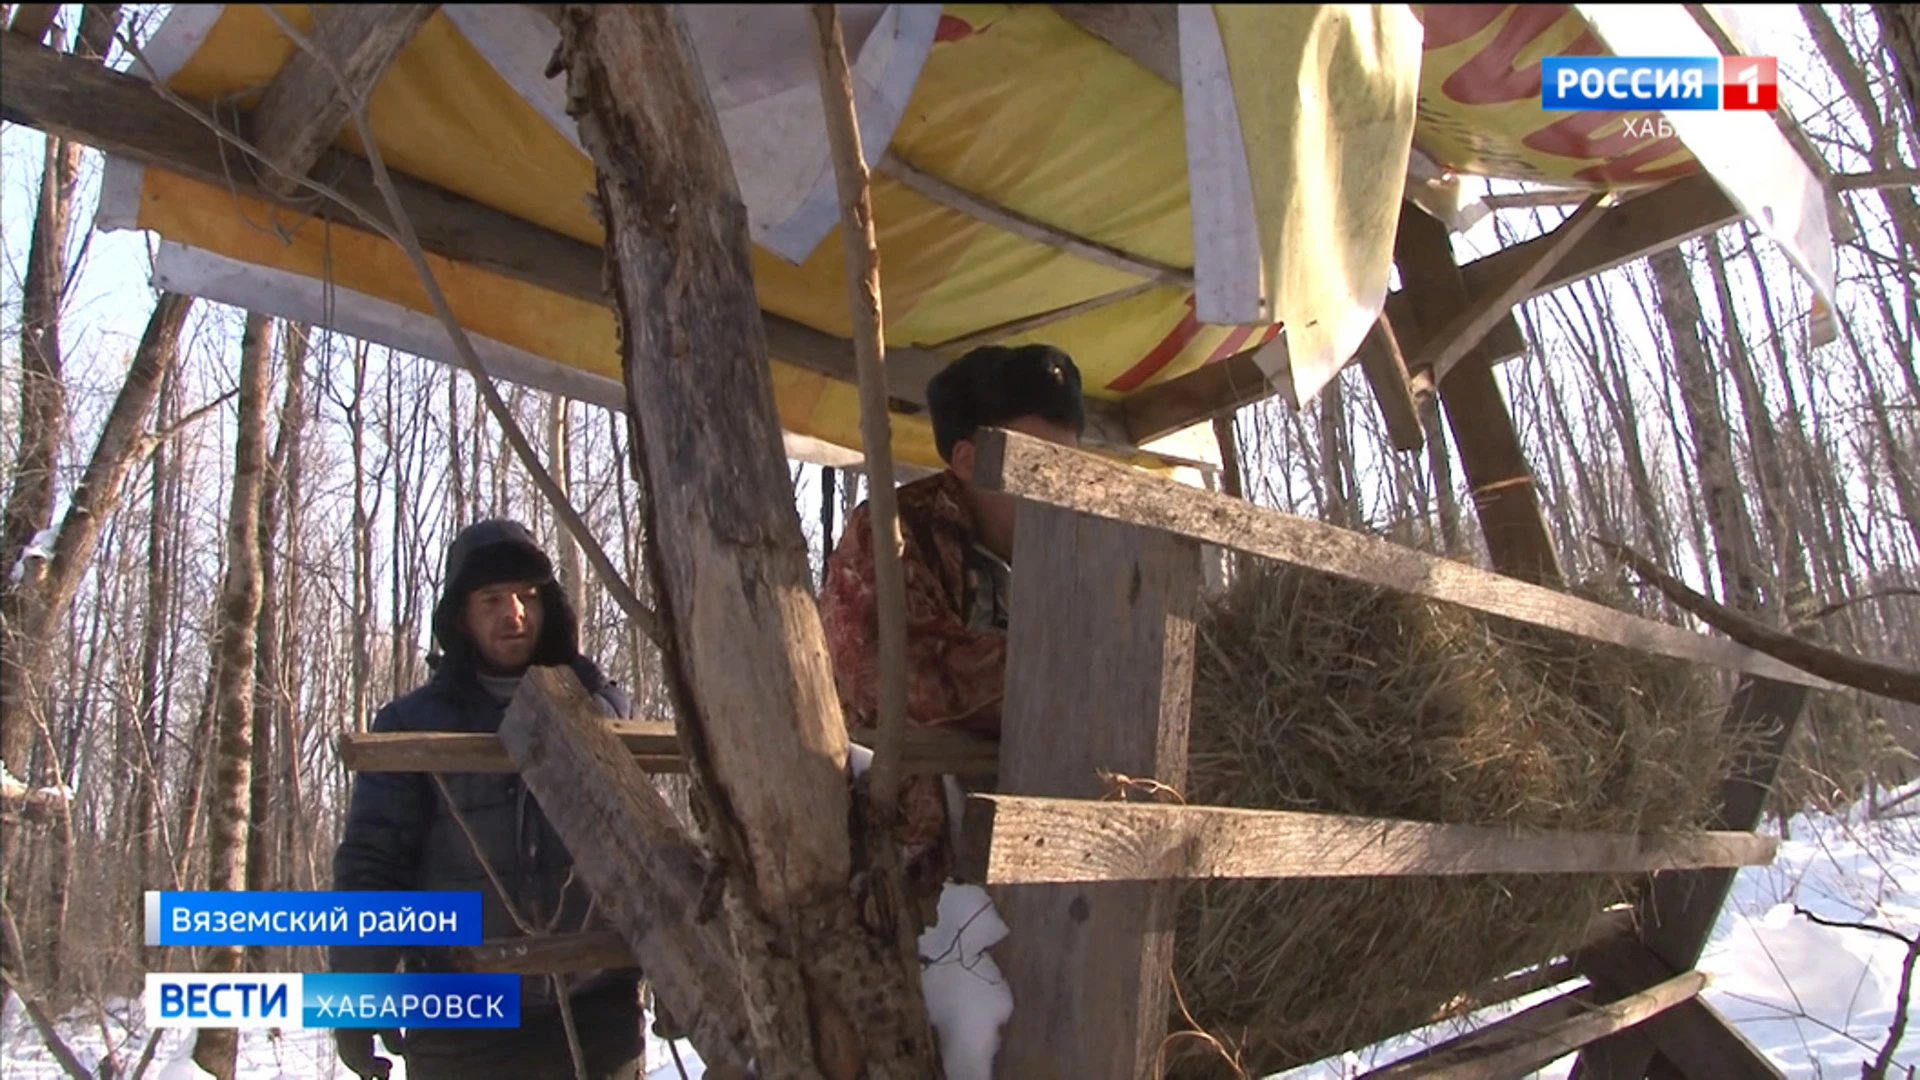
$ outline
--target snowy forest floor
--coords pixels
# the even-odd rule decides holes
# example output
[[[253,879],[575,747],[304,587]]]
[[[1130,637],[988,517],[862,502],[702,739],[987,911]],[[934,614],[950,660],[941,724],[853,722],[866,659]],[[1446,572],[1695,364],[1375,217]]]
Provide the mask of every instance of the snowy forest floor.
[[[1773,865],[1743,870],[1699,967],[1712,979],[1705,997],[1796,1080],[1822,1080],[1859,1075],[1861,1063],[1873,1060],[1887,1039],[1908,947],[1888,935],[1818,925],[1795,907],[1830,921],[1871,924],[1910,937],[1920,933],[1920,814],[1871,820],[1859,809],[1842,816],[1802,815],[1793,819]],[[328,1031],[299,1029],[271,1037],[267,1032],[245,1032],[241,1051],[240,1080],[301,1080],[350,1076],[334,1059]],[[1484,1021],[1544,999],[1547,993],[1284,1074],[1286,1080],[1345,1080]],[[90,1068],[104,1059],[109,1037],[123,1070],[130,1069],[147,1040],[137,1001],[116,1003],[104,1026],[98,1018],[74,1014],[62,1020],[64,1038]],[[10,1001],[4,1019],[0,1080],[56,1080],[64,1075],[15,1002]],[[190,1032],[165,1032],[146,1076],[151,1080],[196,1080],[207,1075],[189,1061]],[[650,1080],[677,1080],[681,1073],[662,1041],[649,1044]],[[1920,1033],[1910,1032],[1894,1055],[1892,1076],[1920,1066]],[[696,1080],[703,1070],[689,1048],[680,1046],[686,1076]],[[1537,1075],[1563,1078],[1572,1066],[1568,1057]],[[1902,809],[1920,809],[1920,800],[1909,800]],[[404,1065],[393,1076],[404,1080]]]

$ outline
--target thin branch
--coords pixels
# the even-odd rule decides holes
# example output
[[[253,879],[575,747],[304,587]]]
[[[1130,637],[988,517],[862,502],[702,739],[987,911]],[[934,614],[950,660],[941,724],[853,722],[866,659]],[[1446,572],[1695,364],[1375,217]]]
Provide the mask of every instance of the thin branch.
[[[901,534],[897,513],[886,380],[879,269],[868,172],[862,150],[850,74],[836,4],[811,5],[817,32],[815,57],[840,200],[860,404],[861,433],[870,497],[869,505],[879,630],[878,729],[868,788],[879,821],[892,823],[898,803],[906,708],[906,608]]]
[[[1920,588],[1896,586],[1847,598],[1827,605],[1809,614],[1801,620],[1798,625],[1803,626],[1825,619],[1855,605],[1885,599],[1903,597],[1920,597]]]
[[[1890,928],[1866,923],[1830,920],[1802,907],[1796,905],[1793,909],[1794,913],[1801,916],[1818,925],[1830,928],[1862,931],[1890,938],[1912,949],[1920,946],[1920,938],[1911,938]]]
[[[1622,560],[1682,608],[1736,642],[1830,681],[1909,703],[1920,704],[1920,672],[1825,649],[1781,631],[1760,624],[1708,598],[1666,573],[1648,558],[1623,545],[1596,537],[1591,542]]]
[[[0,967],[0,981],[17,996],[29,1019],[67,1075],[77,1080],[91,1080],[91,1074],[61,1037],[56,1027],[30,985],[16,972],[6,967]],[[11,910],[0,901],[0,941],[5,947],[0,953],[9,958],[20,958],[23,954],[19,935]]]
[[[382,227],[378,231],[405,252],[454,346],[459,359],[473,377],[482,399],[532,480],[582,550],[613,598],[650,639],[659,644],[665,639],[657,614],[638,598],[541,461],[502,398],[447,301],[426,258],[415,229],[393,185],[367,119],[364,103],[356,103],[350,111],[376,186],[394,223],[392,230]],[[263,9],[296,46],[313,55],[344,88],[350,85],[336,63],[270,5]]]
[[[1896,998],[1896,1003],[1887,1038],[1879,1049],[1875,1061],[1862,1065],[1861,1080],[1886,1080],[1893,1056],[1903,1038],[1908,1019],[1915,966],[1920,957],[1920,937],[1910,938],[1889,928],[1866,923],[1829,920],[1797,905],[1793,909],[1795,913],[1820,926],[1861,931],[1888,937],[1900,942],[1907,948]]]

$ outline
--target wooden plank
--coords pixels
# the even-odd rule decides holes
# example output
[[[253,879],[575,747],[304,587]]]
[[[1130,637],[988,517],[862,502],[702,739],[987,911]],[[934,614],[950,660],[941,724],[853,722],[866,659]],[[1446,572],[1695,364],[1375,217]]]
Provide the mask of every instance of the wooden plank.
[[[1764,865],[1772,860],[1777,840],[1747,832],[1711,832],[1689,835],[1623,834],[1513,830],[1499,827],[1451,825],[1328,814],[977,794],[968,798],[966,871],[971,879],[993,884],[1258,878],[1411,877],[1487,874],[1639,874],[1675,869]],[[1100,715],[1074,710],[1065,716]],[[1085,725],[1060,724],[1073,731]]]
[[[1626,200],[1609,210],[1602,221],[1535,285],[1533,295],[1539,295],[1646,256],[1740,220],[1743,215],[1709,175],[1704,173],[1678,179]],[[1468,294],[1478,297],[1510,279],[1519,267],[1535,262],[1539,250],[1551,243],[1551,234],[1516,244],[1459,267]]]
[[[1677,180],[1626,199],[1614,207],[1539,280],[1524,299],[1543,294],[1740,220],[1740,212],[1711,178],[1703,174]],[[1551,243],[1551,234],[1519,243],[1459,267],[1469,298],[1481,296],[1511,278],[1520,268],[1536,262],[1539,251]],[[1482,345],[1468,352],[1461,364],[1494,366],[1525,352],[1525,343],[1517,322],[1509,317],[1496,325]],[[1404,289],[1388,296],[1385,307],[1397,330],[1403,350],[1416,353],[1427,345],[1427,338],[1418,325],[1409,293]]]
[[[1647,990],[1609,1004],[1595,1005],[1580,991],[1543,1003],[1390,1065],[1364,1074],[1360,1080],[1515,1080],[1603,1036],[1638,1025],[1686,1001],[1695,999],[1706,984],[1706,976],[1696,971],[1674,977]]]
[[[1630,1031],[1595,1042],[1583,1050],[1575,1075],[1592,1080],[1597,1077],[1641,1078],[1647,1075],[1657,1049],[1660,1059],[1693,1080],[1782,1080],[1782,1071],[1705,1001],[1694,1000]],[[1598,1001],[1619,1000],[1674,976],[1671,968],[1636,941],[1623,939],[1592,947],[1576,958],[1581,971],[1588,977]]]
[[[1510,576],[1538,584],[1560,584],[1562,574],[1525,456],[1503,394],[1490,366],[1471,364],[1455,366],[1439,383],[1440,396],[1482,528],[1493,567]],[[1410,204],[1403,204],[1394,253],[1422,336],[1437,337],[1458,312],[1471,306],[1470,294],[1454,261],[1446,226]]]
[[[1598,193],[1588,198],[1554,230],[1541,238],[1548,242],[1530,251],[1530,261],[1515,268],[1513,275],[1500,285],[1477,294],[1469,305],[1427,337],[1427,342],[1407,368],[1414,378],[1427,377],[1429,389],[1440,382],[1500,321],[1510,318],[1514,307],[1533,294],[1534,289],[1571,249],[1600,222],[1611,196]]]
[[[1731,870],[1713,869],[1656,876],[1644,886],[1637,901],[1640,951],[1593,951],[1582,960],[1587,974],[1606,995],[1623,995],[1696,964],[1708,940],[1735,879]],[[1745,749],[1720,787],[1713,828],[1753,830],[1760,822],[1768,795],[1805,704],[1806,686],[1749,677],[1741,680],[1729,702],[1722,728],[1731,744]],[[1640,1080],[1655,1055],[1655,1035],[1660,1055],[1693,1077],[1716,1075],[1699,1067],[1713,1056],[1731,1057],[1750,1076],[1765,1076],[1778,1071],[1751,1047],[1743,1054],[1738,1035],[1730,1045],[1717,1016],[1688,1011],[1647,1032],[1645,1038],[1607,1040],[1582,1055],[1580,1073],[1589,1080]]]
[[[453,965],[459,970],[536,975],[562,974],[634,966],[639,963],[619,931],[587,931],[579,933],[557,934],[486,942],[475,946],[452,947]]]
[[[1178,88],[1181,84],[1178,20],[1178,6],[1170,4],[1051,4],[1056,12],[1088,33],[1104,41],[1173,87]]]
[[[325,59],[299,47],[270,82],[250,118],[253,141],[274,173],[265,182],[278,191],[292,192],[351,117],[353,109],[369,98],[376,84],[420,26],[439,8],[437,4],[364,4],[319,6],[306,38]]]
[[[1409,380],[1409,372],[1392,326],[1384,312],[1378,318],[1358,354],[1360,365],[1381,411],[1391,446],[1398,451],[1413,452],[1421,450],[1425,443],[1419,408]]]
[[[1039,795],[1098,796],[1103,790],[1102,770],[1179,785],[1185,777],[1194,623],[1200,576],[1199,546],[1184,539],[1040,506],[1020,507],[1013,556],[1020,586],[1014,591],[1003,724],[1001,776],[1004,789]],[[997,1060],[997,1075],[1027,1078],[1147,1080],[1166,1030],[1172,942],[1172,886],[1166,882],[1088,884],[998,890],[995,901],[1015,943],[1002,962],[1017,1007]]]
[[[390,732],[342,734],[337,743],[342,764],[350,771],[375,772],[506,773],[515,769],[497,735],[485,733]],[[999,753],[998,742],[961,732],[911,728],[907,733],[903,767],[909,775],[955,774],[973,784],[991,787],[997,778]],[[643,771],[653,774],[683,774],[688,769],[677,732],[671,724],[659,722],[617,722],[607,724]],[[849,733],[854,741],[870,744],[874,733],[857,731]]]
[[[710,868],[702,852],[677,821],[662,795],[650,785],[570,669],[562,667],[529,668],[501,723],[499,736],[547,818],[574,858],[575,870],[596,898],[596,910],[621,936],[671,1014],[688,1029],[702,1058],[739,1065],[749,1044],[748,1020],[740,991],[734,949],[723,922],[703,920],[700,912]]]
[[[922,196],[982,222],[1108,268],[1136,275],[1157,283],[1193,288],[1193,271],[1158,262],[1076,234],[1041,221],[963,189],[889,153],[878,164],[875,170],[896,180]]]
[[[0,36],[0,119],[32,127],[145,165],[166,170],[350,228],[366,230],[361,218],[332,201],[269,190],[241,162],[241,152],[217,132],[237,141],[248,122],[214,121],[205,103],[188,102],[199,111],[197,118],[161,97],[148,81],[5,34]],[[573,298],[606,306],[602,250],[390,169],[395,187],[426,252]],[[856,379],[850,341],[762,309],[761,315],[769,353],[784,362],[851,385]],[[365,160],[331,148],[321,154],[313,172],[327,177],[329,186],[380,222],[388,220]],[[926,351],[902,346],[888,350],[890,389],[899,412],[924,413],[926,383],[945,363]],[[1125,425],[1118,404],[1089,399],[1088,442],[1112,446]]]
[[[607,240],[607,280],[619,318],[622,369],[634,428],[634,463],[646,482],[646,549],[671,647],[664,650],[675,680],[677,715],[698,788],[706,838],[722,863],[724,927],[740,946],[737,972],[760,1073],[772,1077],[890,1078],[925,1075],[938,1057],[902,912],[891,893],[871,890],[850,843],[847,732],[837,699],[788,471],[753,278],[749,226],[718,118],[680,7],[660,5],[568,5],[562,14],[562,57],[581,143],[593,161]]]
[[[1285,349],[1283,337],[1130,394],[1121,405],[1127,437],[1137,446],[1211,418],[1230,413],[1272,395],[1277,388],[1270,382],[1255,355],[1262,349]]]
[[[1163,531],[1385,588],[1464,606],[1481,612],[1644,652],[1751,673],[1818,689],[1832,689],[1831,684],[1743,646],[1595,604],[1570,595],[1335,527],[1190,487],[1042,440],[994,429],[976,436],[975,484],[1027,500]]]
[[[50,4],[20,4],[15,6],[7,31],[35,44],[43,42],[48,32],[52,27],[60,5]]]

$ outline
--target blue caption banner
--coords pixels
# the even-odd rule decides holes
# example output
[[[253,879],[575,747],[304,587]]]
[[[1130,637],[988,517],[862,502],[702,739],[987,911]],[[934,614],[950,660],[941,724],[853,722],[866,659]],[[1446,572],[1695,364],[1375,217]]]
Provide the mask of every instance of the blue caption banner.
[[[359,974],[351,973],[275,974],[148,973],[144,1001],[148,1028],[409,1028],[511,1028],[519,1026],[521,981],[519,975],[463,973]]]
[[[443,892],[228,891],[146,892],[145,897],[145,943],[150,946],[265,945],[467,945],[481,943],[481,894],[477,891]]]
[[[366,1027],[402,1027],[510,1028],[519,1026],[521,977],[513,974],[465,973],[355,974],[331,973],[302,975],[302,1026],[313,1028]]]
[[[1541,108],[1546,111],[1705,111],[1721,109],[1719,58],[1711,57],[1588,57],[1550,56],[1542,59]]]

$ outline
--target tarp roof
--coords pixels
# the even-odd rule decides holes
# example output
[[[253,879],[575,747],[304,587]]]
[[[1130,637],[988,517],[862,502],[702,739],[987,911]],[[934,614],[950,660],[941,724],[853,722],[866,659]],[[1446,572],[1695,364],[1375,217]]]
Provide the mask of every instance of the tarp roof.
[[[1727,164],[1727,129],[1699,125],[1665,140],[1626,135],[1614,114],[1543,115],[1537,106],[1540,55],[1599,50],[1636,30],[1604,9],[1522,5],[1188,5],[1156,7],[1179,27],[1146,27],[1146,44],[1103,41],[1048,5],[847,5],[844,9],[873,187],[895,392],[911,401],[931,368],[986,329],[1068,308],[1077,312],[1003,340],[1049,340],[1075,355],[1093,399],[1114,402],[1251,348],[1275,385],[1310,396],[1354,353],[1387,291],[1393,231],[1411,164],[1576,185],[1637,186],[1709,167],[1749,213],[1765,198],[1771,228],[1818,280],[1826,226],[1816,184],[1767,120],[1766,152],[1800,170],[1761,188]],[[545,16],[523,5],[445,5],[420,28],[371,92],[368,117],[388,167],[585,245],[602,242],[590,204],[592,168],[566,115],[564,81],[544,75],[558,33]],[[376,235],[302,216],[213,185],[110,156],[98,224],[159,233],[161,286],[317,323],[450,363],[453,355],[404,256]],[[842,339],[850,332],[837,213],[803,6],[685,6],[750,215],[758,298],[770,317]],[[611,405],[622,404],[613,312],[593,299],[477,266],[432,260],[454,310],[497,375]],[[152,72],[185,97],[250,105],[294,52],[266,10],[252,5],[177,5],[144,52]],[[792,335],[770,334],[776,402],[793,451],[820,461],[859,446],[855,389],[789,352]],[[950,190],[1111,249],[1119,259],[1089,258],[954,208]],[[937,464],[923,416],[895,415],[896,454],[909,464]],[[1679,5],[1661,5],[1651,26],[1701,53],[1674,25],[1696,29]],[[1172,454],[1212,461],[1204,426],[1172,440]],[[309,26],[309,5],[278,8],[294,26]],[[335,145],[360,153],[349,124]]]

